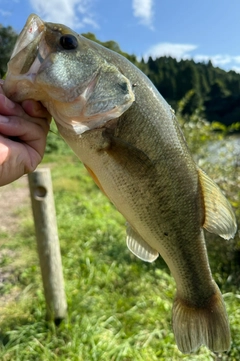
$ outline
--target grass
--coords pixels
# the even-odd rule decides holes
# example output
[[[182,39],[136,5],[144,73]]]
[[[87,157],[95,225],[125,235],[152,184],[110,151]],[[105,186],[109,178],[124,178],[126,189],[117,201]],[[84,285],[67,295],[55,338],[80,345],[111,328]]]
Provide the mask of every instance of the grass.
[[[5,285],[0,291],[3,296],[16,292],[17,297],[0,309],[0,360],[5,361],[121,361],[136,361],[187,360],[191,361],[224,360],[240,360],[240,337],[239,333],[240,321],[240,296],[234,283],[229,282],[226,287],[226,272],[222,273],[212,253],[212,263],[214,274],[225,292],[224,296],[230,319],[233,342],[231,352],[216,356],[204,347],[199,350],[197,354],[189,356],[181,354],[176,347],[171,325],[171,311],[175,288],[175,284],[164,262],[160,258],[152,264],[142,262],[130,254],[125,243],[125,221],[93,183],[76,157],[69,153],[65,155],[51,155],[45,156],[45,163],[51,164],[59,234],[68,307],[68,317],[57,327],[51,322],[45,321],[45,303],[37,257],[33,223],[30,208],[19,213],[19,221],[22,225],[20,231],[9,238],[6,234],[0,235],[0,241],[9,240],[4,247],[14,251],[19,259],[15,268],[14,259],[7,255],[2,261],[2,269],[13,265],[14,280]]]

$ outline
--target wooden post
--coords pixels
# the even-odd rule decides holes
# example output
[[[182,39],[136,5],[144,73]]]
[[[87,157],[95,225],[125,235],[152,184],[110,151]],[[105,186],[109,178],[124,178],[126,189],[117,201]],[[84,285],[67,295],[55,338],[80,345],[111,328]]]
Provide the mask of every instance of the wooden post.
[[[67,311],[67,306],[64,288],[64,283],[60,250],[57,228],[56,216],[52,186],[50,169],[46,168],[40,168],[27,176],[28,177],[34,219],[38,253],[39,255],[44,290],[47,308],[47,319],[54,319],[55,323],[59,324],[66,315]]]

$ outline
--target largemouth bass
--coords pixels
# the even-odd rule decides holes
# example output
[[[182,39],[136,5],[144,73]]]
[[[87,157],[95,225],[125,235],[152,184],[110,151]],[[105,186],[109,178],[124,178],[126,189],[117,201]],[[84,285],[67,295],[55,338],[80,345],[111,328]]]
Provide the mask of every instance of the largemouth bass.
[[[176,342],[180,350],[185,353],[194,352],[203,344],[215,352],[228,350],[230,346],[230,336],[229,323],[222,296],[211,274],[206,249],[203,228],[226,239],[234,237],[236,230],[236,221],[231,206],[215,183],[194,163],[173,111],[146,76],[125,58],[77,34],[66,26],[42,21],[37,15],[31,15],[19,37],[8,65],[8,71],[3,88],[7,96],[18,103],[29,98],[41,101],[55,120],[61,135],[83,163],[100,188],[127,220],[127,245],[134,254],[144,261],[153,262],[160,254],[166,262],[176,282],[177,291],[173,306],[172,321]]]

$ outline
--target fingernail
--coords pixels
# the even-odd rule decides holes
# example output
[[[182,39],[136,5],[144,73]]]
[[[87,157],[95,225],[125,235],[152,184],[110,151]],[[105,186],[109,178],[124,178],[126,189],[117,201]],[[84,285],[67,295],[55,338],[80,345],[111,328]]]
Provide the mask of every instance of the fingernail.
[[[6,97],[5,98],[5,106],[10,109],[13,109],[15,107],[15,103],[11,101],[11,100]]]
[[[9,122],[9,118],[8,118],[4,116],[0,116],[0,123],[8,123]]]

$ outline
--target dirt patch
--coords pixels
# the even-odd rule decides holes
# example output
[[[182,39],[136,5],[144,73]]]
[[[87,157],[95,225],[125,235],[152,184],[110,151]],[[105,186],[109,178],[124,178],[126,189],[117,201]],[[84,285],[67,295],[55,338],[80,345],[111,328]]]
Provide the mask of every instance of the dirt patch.
[[[28,184],[27,176],[24,176],[12,183],[2,187],[0,187],[0,234],[5,232],[14,234],[19,229],[20,221],[17,214],[20,208],[30,205],[30,198]],[[0,247],[3,241],[4,240],[0,240]]]
[[[18,256],[16,251],[7,248],[7,242],[19,231],[21,224],[21,217],[18,215],[21,208],[28,206],[31,204],[29,192],[27,176],[25,176],[12,183],[2,187],[0,187],[0,255],[0,311],[6,305],[17,297],[20,290],[13,287],[17,283],[15,269],[13,262]],[[11,288],[7,293],[4,291],[6,284],[12,284]]]

